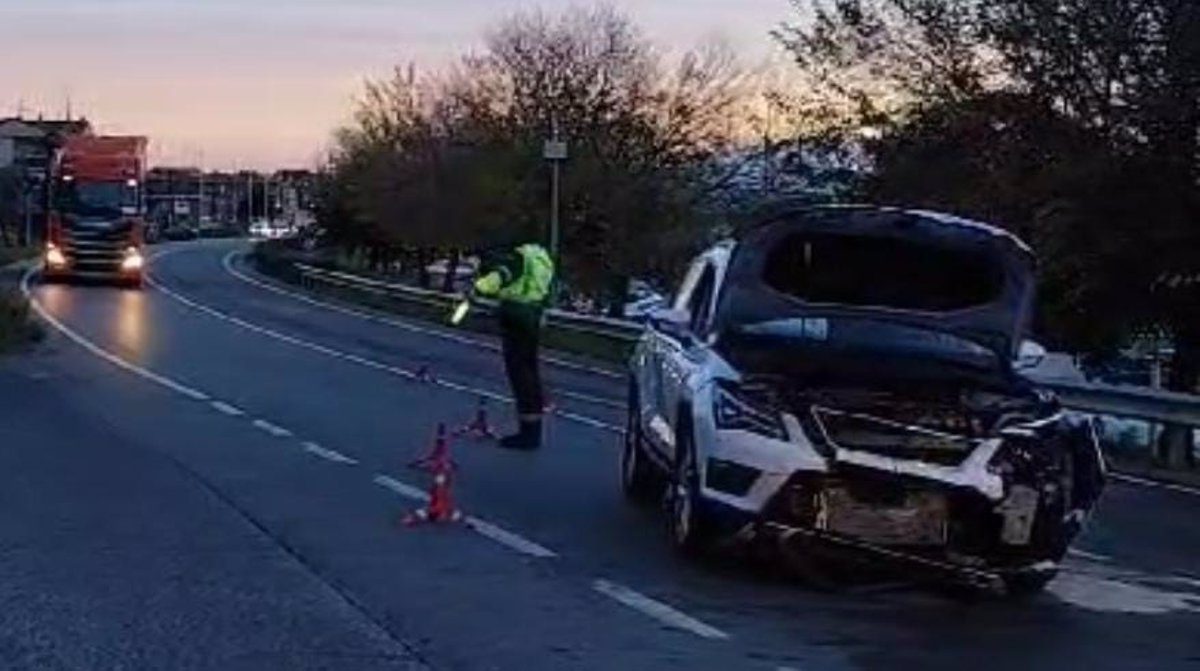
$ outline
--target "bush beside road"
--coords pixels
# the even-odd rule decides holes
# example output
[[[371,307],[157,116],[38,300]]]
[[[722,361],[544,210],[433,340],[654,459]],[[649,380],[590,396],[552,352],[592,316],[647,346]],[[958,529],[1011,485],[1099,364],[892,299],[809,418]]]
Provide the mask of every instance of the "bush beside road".
[[[23,268],[21,261],[35,257],[36,253],[31,248],[0,248],[0,354],[19,346],[40,339],[43,331],[32,321],[28,304],[17,287]]]

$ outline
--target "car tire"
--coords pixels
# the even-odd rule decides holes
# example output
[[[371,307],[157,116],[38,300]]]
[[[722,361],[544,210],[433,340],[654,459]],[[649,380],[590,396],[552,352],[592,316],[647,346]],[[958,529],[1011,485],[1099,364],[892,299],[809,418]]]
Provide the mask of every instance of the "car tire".
[[[700,479],[692,427],[686,419],[690,414],[682,409],[680,415],[681,419],[676,438],[677,444],[675,463],[672,472],[668,502],[668,525],[671,542],[677,551],[685,556],[695,557],[704,553],[710,547],[714,534],[713,525],[709,515],[704,510],[700,496]]]
[[[630,386],[626,428],[623,434],[623,443],[620,464],[620,477],[622,489],[627,499],[639,504],[661,502],[665,486],[665,479],[657,467],[647,456],[644,450],[645,442],[638,417],[640,404],[640,399],[636,384],[631,382]]]

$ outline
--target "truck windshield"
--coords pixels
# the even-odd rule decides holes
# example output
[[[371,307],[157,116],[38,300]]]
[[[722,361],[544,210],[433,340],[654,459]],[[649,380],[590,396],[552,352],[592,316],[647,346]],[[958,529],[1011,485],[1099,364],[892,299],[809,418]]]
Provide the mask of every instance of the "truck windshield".
[[[68,185],[63,193],[62,206],[68,212],[84,216],[119,215],[124,209],[134,205],[135,191],[123,183],[117,182],[78,182]]]

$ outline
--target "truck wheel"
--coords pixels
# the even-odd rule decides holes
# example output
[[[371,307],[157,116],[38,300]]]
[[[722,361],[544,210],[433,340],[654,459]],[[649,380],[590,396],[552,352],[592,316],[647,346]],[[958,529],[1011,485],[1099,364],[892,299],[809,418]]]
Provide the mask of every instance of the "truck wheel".
[[[639,419],[640,400],[636,384],[631,382],[630,387],[626,429],[623,435],[623,446],[620,463],[620,473],[622,490],[627,498],[635,503],[646,504],[661,501],[666,480],[645,454],[644,449],[645,444]]]
[[[714,535],[713,524],[703,508],[699,492],[700,480],[693,434],[690,423],[682,420],[677,435],[676,461],[672,474],[669,501],[669,528],[671,541],[676,550],[686,556],[693,557],[701,555],[711,544]],[[681,412],[681,417],[687,417],[686,413]]]

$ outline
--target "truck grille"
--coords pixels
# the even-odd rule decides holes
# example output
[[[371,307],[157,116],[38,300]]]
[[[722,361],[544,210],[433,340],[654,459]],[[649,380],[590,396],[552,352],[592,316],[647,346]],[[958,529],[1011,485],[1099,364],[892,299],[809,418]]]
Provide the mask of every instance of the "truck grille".
[[[119,270],[126,248],[131,244],[129,228],[125,227],[114,229],[95,229],[80,227],[65,227],[62,231],[61,248],[72,270],[83,272],[114,272]]]

